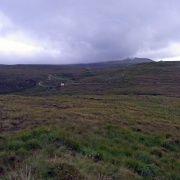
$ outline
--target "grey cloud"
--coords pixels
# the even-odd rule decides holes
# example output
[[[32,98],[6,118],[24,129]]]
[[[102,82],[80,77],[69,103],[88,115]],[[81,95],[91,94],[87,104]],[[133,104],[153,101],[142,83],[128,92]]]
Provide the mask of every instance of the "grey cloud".
[[[19,62],[26,63],[24,62],[57,63],[71,63],[103,61],[115,59],[122,59],[129,56],[134,56],[138,54],[148,55],[148,58],[164,58],[171,55],[169,51],[166,52],[161,49],[166,49],[173,43],[180,43],[180,37],[179,33],[180,29],[180,24],[178,18],[180,15],[178,8],[180,7],[180,0],[121,0],[123,1],[115,0],[93,0],[89,1],[79,0],[70,0],[66,1],[58,0],[16,0],[16,3],[12,0],[1,0],[0,5],[0,11],[14,24],[9,28],[0,28],[0,37],[3,37],[10,32],[22,31],[25,34],[31,39],[31,38],[43,48],[43,51],[22,60],[22,57],[18,56],[13,60],[12,55],[4,56],[0,55],[1,59],[6,58],[13,63]],[[53,49],[60,52],[54,56],[50,53]]]

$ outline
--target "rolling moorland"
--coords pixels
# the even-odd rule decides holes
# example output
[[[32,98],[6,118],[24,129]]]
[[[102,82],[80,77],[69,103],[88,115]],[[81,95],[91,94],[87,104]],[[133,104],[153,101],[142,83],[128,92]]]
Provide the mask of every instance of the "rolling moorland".
[[[166,180],[170,179],[175,180],[180,179],[180,83],[180,62],[154,62],[135,64],[120,64],[115,62],[111,63],[87,64],[62,66],[48,65],[16,65],[12,66],[0,65],[0,179],[54,179],[74,180],[83,179],[92,180],[96,179],[100,180],[121,179],[158,179]]]

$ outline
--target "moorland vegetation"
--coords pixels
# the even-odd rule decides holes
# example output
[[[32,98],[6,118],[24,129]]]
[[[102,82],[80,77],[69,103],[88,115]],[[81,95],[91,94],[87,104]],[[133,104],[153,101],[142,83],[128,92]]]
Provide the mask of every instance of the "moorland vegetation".
[[[28,65],[0,66],[0,179],[63,179],[67,180],[82,179],[96,179],[100,180],[113,179],[180,179],[180,97],[179,91],[180,85],[180,62],[151,62],[132,65],[95,66],[85,65],[54,66],[52,65]]]

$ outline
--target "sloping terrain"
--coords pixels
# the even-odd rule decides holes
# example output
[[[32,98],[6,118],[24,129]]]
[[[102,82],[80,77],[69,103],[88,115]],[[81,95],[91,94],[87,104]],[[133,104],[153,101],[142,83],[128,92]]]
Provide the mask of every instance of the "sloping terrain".
[[[179,179],[180,165],[180,130],[180,101],[179,97],[180,77],[180,62],[161,62],[157,63],[138,64],[131,66],[123,66],[96,68],[92,68],[73,66],[38,66],[34,65],[0,66],[0,82],[11,82],[15,83],[17,87],[20,87],[18,83],[30,80],[37,83],[29,88],[26,84],[24,89],[13,91],[13,89],[4,95],[0,94],[0,179],[62,179],[67,180],[72,179],[98,179],[102,180],[111,179]],[[64,82],[64,86],[60,85]]]
[[[122,91],[122,87],[124,87],[126,93],[129,94],[129,93],[136,94],[141,94],[168,95],[179,95],[180,77],[180,62],[160,62],[156,63],[140,64],[136,65],[127,67],[129,68],[124,69],[123,77],[120,78],[118,75],[118,68],[115,74],[117,74],[117,79],[115,87],[117,87],[117,92]]]
[[[0,93],[5,93],[18,92],[20,91],[24,94],[30,95],[37,94],[48,94],[51,89],[51,93],[72,94],[105,94],[109,93],[114,94],[132,94],[167,95],[179,95],[180,73],[180,62],[154,62],[152,63],[146,63],[129,66],[121,66],[101,68],[92,68],[73,66],[65,66],[31,65],[4,66],[0,66]],[[65,84],[65,86],[61,87],[61,83]]]
[[[40,81],[43,81],[47,79],[49,74],[59,73],[59,72],[67,74],[70,72],[72,73],[74,70],[75,74],[74,76],[75,76],[79,75],[83,69],[81,68],[77,68],[68,66],[38,65],[1,65],[0,68],[0,93],[3,94],[16,92],[23,91],[26,89],[30,89],[36,87]]]
[[[179,95],[180,77],[180,62],[158,62],[160,63],[155,63],[139,64],[131,66],[122,67],[120,66],[108,68],[82,68],[78,71],[72,71],[68,73],[60,72],[51,74],[51,79],[45,78],[47,79],[41,82],[47,87],[52,87],[53,93],[70,94],[122,94],[157,95]],[[65,83],[65,87],[60,87],[61,82]]]
[[[179,135],[180,124],[179,120],[180,114],[179,110],[180,106],[179,98],[160,96],[140,96],[118,95],[74,95],[68,96],[62,95],[35,97],[26,97],[14,95],[7,95],[5,96],[0,96],[1,115],[0,140],[0,167],[2,175],[13,177],[18,175],[21,171],[26,172],[26,167],[31,168],[31,177],[35,177],[35,179],[68,179],[139,179],[143,178],[148,179],[178,179],[180,167],[179,154],[180,146]]]

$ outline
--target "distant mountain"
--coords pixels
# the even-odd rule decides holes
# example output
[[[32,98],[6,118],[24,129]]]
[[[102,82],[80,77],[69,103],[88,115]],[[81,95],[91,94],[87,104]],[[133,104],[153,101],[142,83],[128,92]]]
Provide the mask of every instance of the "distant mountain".
[[[146,58],[140,58],[137,57],[133,58],[128,58],[122,61],[122,62],[130,64],[136,64],[139,63],[137,64],[142,63],[146,63],[153,62],[153,60]]]
[[[130,65],[144,63],[148,63],[153,62],[153,60],[146,58],[128,58],[123,60],[109,61],[104,63],[108,64],[123,65]]]
[[[154,62],[153,60],[146,58],[140,58],[137,57],[133,58],[129,58],[122,60],[117,60],[102,62],[93,63],[85,64],[79,64],[76,66],[87,67],[95,67],[99,68],[118,66],[127,66],[135,64],[147,63]]]

